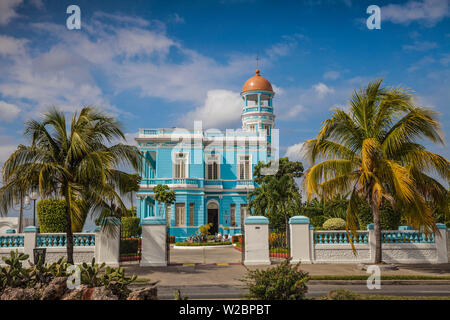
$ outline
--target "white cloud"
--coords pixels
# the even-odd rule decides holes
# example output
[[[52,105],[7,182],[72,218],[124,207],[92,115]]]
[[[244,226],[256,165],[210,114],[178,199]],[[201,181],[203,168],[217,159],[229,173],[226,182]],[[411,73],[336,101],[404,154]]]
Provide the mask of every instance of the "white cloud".
[[[13,120],[19,115],[20,111],[20,110],[16,105],[8,103],[4,101],[0,101],[0,121],[5,121],[9,122]]]
[[[0,35],[0,55],[6,56],[19,55],[23,54],[25,51],[25,46],[28,41],[29,40],[15,38],[4,35]]]
[[[334,89],[329,87],[323,83],[319,83],[313,86],[313,87],[317,94],[319,98],[324,98],[326,95],[334,93]]]
[[[404,4],[390,4],[381,8],[382,21],[390,21],[394,23],[404,24],[407,25],[415,21],[421,22],[428,26],[432,26],[450,15],[449,4],[449,0],[423,0],[421,1],[411,0]]]
[[[325,80],[326,79],[335,80],[339,78],[340,74],[339,72],[335,71],[330,71],[326,72],[323,76]]]
[[[203,105],[188,113],[182,117],[180,119],[181,124],[188,128],[194,128],[194,121],[202,120],[202,128],[223,128],[226,126],[234,125],[238,123],[242,112],[242,100],[239,93],[227,90],[211,90],[207,92],[207,96]]]
[[[14,18],[18,16],[16,12],[16,8],[24,1],[22,0],[1,0],[0,3],[0,25],[6,25]]]
[[[436,42],[424,41],[415,41],[413,44],[409,45],[403,45],[403,49],[405,50],[412,51],[426,51],[437,48],[439,47],[437,43]]]
[[[305,161],[305,156],[303,148],[304,144],[304,142],[299,142],[301,143],[298,143],[288,147],[286,153],[285,152],[285,157],[287,157],[292,161]]]
[[[299,104],[285,110],[284,111],[284,112],[279,115],[279,119],[282,120],[298,120],[298,116],[306,111],[305,107],[303,105]]]

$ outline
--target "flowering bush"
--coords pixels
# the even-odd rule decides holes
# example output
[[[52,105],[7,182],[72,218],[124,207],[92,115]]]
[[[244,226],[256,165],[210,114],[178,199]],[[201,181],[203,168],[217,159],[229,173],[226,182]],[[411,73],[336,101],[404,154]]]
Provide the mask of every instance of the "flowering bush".
[[[307,286],[306,284],[309,279],[309,274],[299,269],[300,263],[293,265],[290,264],[291,259],[287,259],[278,266],[264,270],[251,270],[247,269],[247,274],[245,278],[240,281],[244,282],[250,291],[246,298],[252,299],[265,300],[303,300],[307,291]]]
[[[286,234],[284,233],[270,233],[269,236],[269,246],[272,247],[279,247],[284,245],[282,244],[286,244]]]
[[[345,220],[344,220],[341,218],[333,218],[326,220],[323,225],[323,229],[326,230],[345,230],[346,224]]]

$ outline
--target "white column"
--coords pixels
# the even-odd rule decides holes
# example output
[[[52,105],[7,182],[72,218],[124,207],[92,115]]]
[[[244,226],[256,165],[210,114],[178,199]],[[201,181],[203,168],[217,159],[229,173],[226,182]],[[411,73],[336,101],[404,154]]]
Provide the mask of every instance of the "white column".
[[[116,218],[105,218],[107,219],[111,219],[110,224],[109,230],[103,227],[97,227],[95,231],[96,231],[95,240],[95,261],[100,264],[104,263],[109,266],[117,267],[119,266],[120,248],[120,220]]]
[[[375,263],[376,245],[375,233],[374,229],[374,225],[373,223],[367,225],[367,229],[369,234],[368,236],[369,252],[370,259],[370,263]]]
[[[310,229],[310,222],[308,217],[302,216],[295,216],[289,219],[290,235],[290,243],[291,251],[292,263],[312,263],[314,255],[313,251],[314,247],[313,240],[313,232],[315,231]]]
[[[269,265],[271,264],[269,256],[269,235],[268,228],[269,220],[262,216],[252,216],[245,219],[244,223],[245,237],[245,246],[244,265]]]
[[[29,226],[24,228],[24,253],[29,255],[28,259],[24,265],[28,265],[28,260],[34,263],[34,255],[33,251],[36,247],[37,241],[37,234],[39,230],[37,227],[33,226]]]
[[[438,222],[437,226],[439,230],[439,234],[435,233],[435,241],[437,253],[437,263],[449,263],[448,258],[447,237],[447,233],[448,231],[446,225]]]
[[[142,220],[142,255],[141,259],[140,266],[167,266],[167,247],[166,242],[167,238],[166,231],[166,221],[164,217],[150,217]]]

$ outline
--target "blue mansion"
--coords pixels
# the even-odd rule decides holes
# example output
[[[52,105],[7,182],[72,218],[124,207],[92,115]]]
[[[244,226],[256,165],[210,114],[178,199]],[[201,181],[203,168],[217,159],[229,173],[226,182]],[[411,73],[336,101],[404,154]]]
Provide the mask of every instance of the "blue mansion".
[[[241,233],[241,225],[248,214],[247,197],[257,184],[252,179],[254,166],[260,161],[268,163],[278,151],[270,143],[277,138],[277,130],[271,131],[274,127],[273,99],[274,92],[269,81],[260,75],[259,69],[256,74],[245,82],[241,93],[242,101],[242,128],[234,130],[227,129],[223,132],[217,129],[203,130],[200,121],[194,121],[194,129],[173,128],[167,129],[140,129],[136,139],[139,149],[147,160],[141,173],[142,180],[137,197],[137,215],[142,219],[153,216],[164,216],[172,234],[178,242],[195,233],[201,225],[212,223],[211,233],[224,233],[224,227],[228,227],[230,235]],[[153,188],[159,184],[164,184],[176,192],[176,200],[174,204],[166,206],[157,202],[154,198]]]

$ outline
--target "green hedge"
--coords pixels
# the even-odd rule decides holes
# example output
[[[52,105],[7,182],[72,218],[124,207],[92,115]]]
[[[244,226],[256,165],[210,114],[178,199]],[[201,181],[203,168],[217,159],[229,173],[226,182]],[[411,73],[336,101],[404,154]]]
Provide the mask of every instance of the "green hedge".
[[[66,232],[66,225],[67,227],[66,218],[66,206],[64,200],[56,199],[52,199],[48,200],[42,200],[37,203],[37,215],[41,234],[42,233],[59,233]]]
[[[121,236],[124,237],[130,237],[137,236],[141,234],[140,219],[141,218],[135,217],[122,217],[121,220]]]
[[[199,243],[179,242],[175,243],[176,246],[209,246],[226,245],[231,245],[231,242],[229,241],[225,241],[227,242],[223,242]]]

